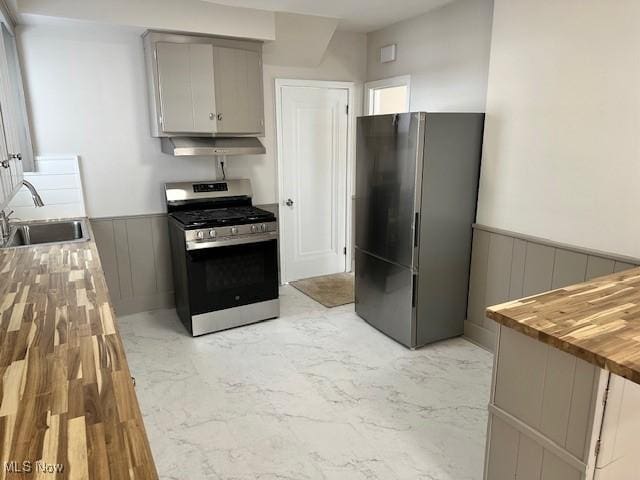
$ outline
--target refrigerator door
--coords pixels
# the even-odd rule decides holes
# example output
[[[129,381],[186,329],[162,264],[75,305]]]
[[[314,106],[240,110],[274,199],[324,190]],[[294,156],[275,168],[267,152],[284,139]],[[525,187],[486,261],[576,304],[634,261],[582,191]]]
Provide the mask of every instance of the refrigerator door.
[[[410,268],[391,263],[371,255],[356,248],[355,253],[356,268],[355,289],[355,307],[356,313],[371,325],[405,346],[414,347],[416,335],[414,285],[416,278]]]
[[[356,181],[356,210],[355,245],[361,250],[401,266],[415,268],[417,259],[417,237],[414,232],[420,202],[425,113],[404,113],[399,114],[358,117],[357,122]]]

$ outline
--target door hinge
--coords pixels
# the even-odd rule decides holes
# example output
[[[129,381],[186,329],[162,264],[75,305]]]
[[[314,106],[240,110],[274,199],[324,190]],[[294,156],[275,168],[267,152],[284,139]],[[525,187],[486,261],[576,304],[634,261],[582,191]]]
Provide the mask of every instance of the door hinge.
[[[346,114],[349,114],[349,106],[347,103],[346,108]]]
[[[604,391],[602,401],[603,408],[607,403],[610,390],[609,386],[608,384]]]
[[[603,393],[602,402],[603,409],[606,409],[607,404],[610,391],[610,378],[609,378],[605,389]],[[594,449],[594,453],[596,457],[597,458],[602,448],[602,441],[600,437],[596,442],[595,445]]]
[[[343,254],[345,255],[347,254],[347,250],[346,245],[343,249]]]

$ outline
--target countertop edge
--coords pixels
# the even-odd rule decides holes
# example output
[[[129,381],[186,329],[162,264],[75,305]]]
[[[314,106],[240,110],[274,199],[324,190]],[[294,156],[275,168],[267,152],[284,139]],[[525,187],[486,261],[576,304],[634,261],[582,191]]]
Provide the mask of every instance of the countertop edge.
[[[486,310],[487,317],[497,322],[497,323],[564,352],[605,370],[638,384],[640,384],[640,373],[628,367],[590,350],[579,346],[557,337],[543,332],[534,328],[517,321],[489,307]],[[507,304],[501,304],[502,307]]]
[[[0,249],[0,259],[4,261],[6,257],[10,259],[21,252],[43,252],[56,248],[63,252],[67,249],[72,250],[82,249],[90,253],[93,260],[93,265],[84,268],[93,278],[94,290],[103,289],[103,300],[100,305],[108,307],[111,317],[110,332],[103,332],[98,334],[105,338],[111,338],[117,342],[117,348],[122,354],[120,359],[121,363],[119,371],[128,377],[133,379],[119,326],[117,317],[106,280],[101,258],[98,249],[89,217],[74,217],[72,218],[42,220],[37,222],[48,222],[64,220],[83,220],[87,231],[87,236],[85,240],[16,247],[11,247]],[[125,396],[120,395],[122,402],[125,403],[133,398],[129,405],[134,409],[133,416],[122,420],[122,424],[130,422],[138,426],[133,428],[139,432],[136,440],[143,442],[142,447],[146,452],[144,456],[148,455],[147,469],[146,473],[140,472],[140,478],[136,474],[136,478],[155,479],[159,478],[154,458],[139,402],[133,382],[123,382],[126,391],[120,393]],[[114,398],[118,398],[117,388],[114,392]],[[94,478],[90,469],[88,478]],[[109,463],[115,459],[108,457]],[[1,271],[5,262],[0,264]],[[120,464],[120,459],[114,461]],[[134,472],[138,467],[133,467]],[[129,447],[137,449],[141,447]],[[127,452],[121,452],[126,456]]]

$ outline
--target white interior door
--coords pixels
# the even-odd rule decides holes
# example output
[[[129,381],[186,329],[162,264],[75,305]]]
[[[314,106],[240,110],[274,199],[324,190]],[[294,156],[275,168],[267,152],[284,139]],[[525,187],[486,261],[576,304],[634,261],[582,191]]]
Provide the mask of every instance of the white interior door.
[[[280,142],[280,224],[281,234],[282,278],[283,282],[346,271],[346,212],[348,132],[348,89],[299,86],[281,86],[279,134]]]

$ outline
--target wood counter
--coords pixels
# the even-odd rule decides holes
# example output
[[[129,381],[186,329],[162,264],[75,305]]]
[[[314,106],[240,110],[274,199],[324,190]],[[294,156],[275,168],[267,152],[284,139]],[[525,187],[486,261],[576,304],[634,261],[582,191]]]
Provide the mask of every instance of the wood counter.
[[[87,479],[154,479],[158,478],[101,266],[95,243],[90,240],[85,242],[0,250],[0,479],[26,478]],[[16,471],[24,467],[23,462],[29,462],[34,472],[40,467],[63,468],[63,474],[8,473],[4,462],[17,462],[9,466]]]
[[[582,283],[488,308],[487,316],[499,323],[557,348],[615,374],[640,384],[640,267]]]
[[[517,478],[532,478],[548,480],[629,480],[639,478],[640,466],[636,435],[640,428],[640,291],[640,267],[489,308],[486,315],[498,322],[495,357],[490,402],[484,479],[503,480]]]

